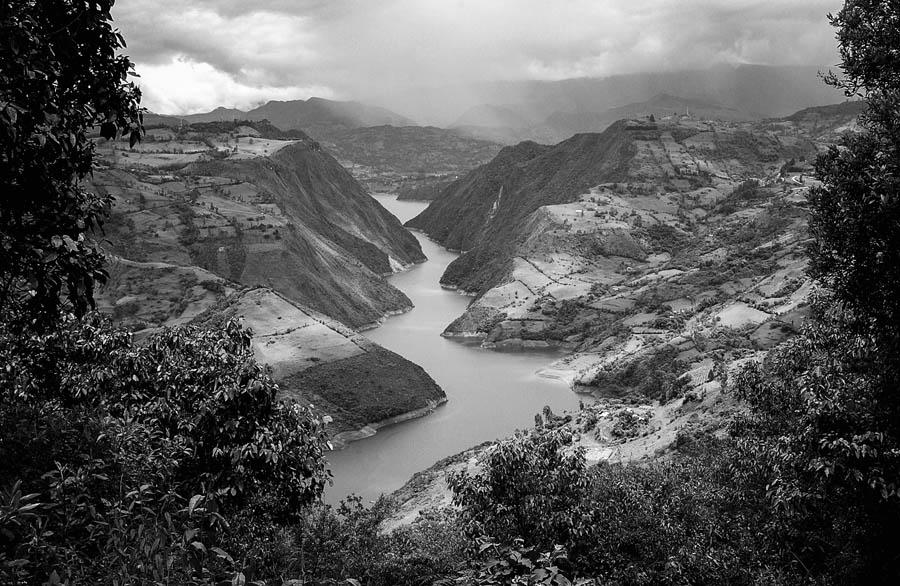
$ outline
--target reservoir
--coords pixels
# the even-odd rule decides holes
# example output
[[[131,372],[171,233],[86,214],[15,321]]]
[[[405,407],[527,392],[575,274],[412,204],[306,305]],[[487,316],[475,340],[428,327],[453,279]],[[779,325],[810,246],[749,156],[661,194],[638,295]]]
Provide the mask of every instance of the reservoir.
[[[551,351],[535,352],[526,351],[504,352],[482,349],[478,341],[467,342],[440,337],[441,332],[464,311],[471,298],[440,287],[439,280],[445,268],[457,255],[447,251],[421,234],[415,233],[429,261],[390,277],[391,283],[405,293],[415,306],[410,312],[387,319],[381,327],[365,332],[368,338],[421,366],[445,391],[449,401],[427,416],[380,429],[374,436],[349,444],[346,448],[327,454],[335,485],[326,489],[325,501],[334,504],[353,492],[367,501],[400,488],[415,472],[426,469],[439,460],[485,441],[497,439],[534,425],[534,416],[548,404],[555,413],[578,408],[579,397],[563,382],[538,376],[535,372],[562,355]],[[376,194],[375,198],[404,223],[428,206],[422,202],[397,201],[394,195]]]

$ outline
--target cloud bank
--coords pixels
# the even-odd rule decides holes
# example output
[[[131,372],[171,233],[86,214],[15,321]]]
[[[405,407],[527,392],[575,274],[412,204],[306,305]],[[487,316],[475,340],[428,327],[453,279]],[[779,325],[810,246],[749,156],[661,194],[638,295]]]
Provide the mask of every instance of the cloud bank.
[[[118,0],[112,13],[128,44],[127,52],[136,64],[148,108],[163,113],[179,114],[211,109],[217,106],[248,108],[271,99],[299,99],[314,96],[361,100],[413,92],[422,87],[461,87],[488,81],[545,80],[701,68],[720,63],[749,63],[773,65],[831,65],[837,61],[834,36],[825,14],[840,9],[841,0],[607,0]]]

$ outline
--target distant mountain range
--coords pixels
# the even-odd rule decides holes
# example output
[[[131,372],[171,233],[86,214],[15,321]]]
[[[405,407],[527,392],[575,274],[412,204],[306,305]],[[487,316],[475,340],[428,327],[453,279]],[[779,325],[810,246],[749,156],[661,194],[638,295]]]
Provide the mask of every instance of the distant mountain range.
[[[646,101],[632,103],[598,112],[587,111],[571,112],[556,111],[537,123],[515,112],[512,108],[499,106],[479,106],[468,111],[451,127],[462,135],[508,144],[529,140],[552,144],[579,133],[590,132],[600,132],[616,121],[627,118],[646,118],[651,116],[660,119],[688,116],[696,118],[732,121],[755,120],[759,117],[739,109],[711,101],[685,98],[665,93],[660,93]]]
[[[320,127],[329,127],[356,128],[382,125],[403,126],[416,125],[413,121],[387,109],[355,102],[345,102],[313,97],[306,100],[280,101],[270,101],[263,105],[248,111],[220,107],[208,113],[200,113],[181,116],[165,116],[153,115],[145,117],[145,125],[163,124],[171,125],[173,121],[183,120],[187,123],[240,120],[267,120],[282,130],[301,129],[314,136]]]
[[[689,114],[693,118],[732,121],[755,121],[789,114],[803,108],[838,102],[843,96],[818,78],[819,67],[774,67],[742,65],[669,73],[652,73],[544,82],[501,82],[483,85],[472,90],[486,102],[470,104],[448,128],[421,126],[411,118],[384,107],[350,101],[337,101],[318,98],[290,101],[272,101],[248,111],[220,107],[212,111],[178,117],[147,115],[144,120],[148,127],[245,120],[258,121],[266,120],[286,136],[297,128],[317,140],[372,189],[420,187],[407,184],[411,177],[441,175],[445,178],[463,174],[489,160],[499,151],[499,145],[531,140],[543,144],[556,144],[578,133],[602,131],[617,120],[628,118],[675,118]],[[385,102],[390,107],[413,107],[409,100],[427,99],[438,104],[456,94],[425,89],[420,94]]]
[[[719,65],[705,69],[659,73],[644,73],[596,78],[581,78],[556,81],[525,81],[484,83],[464,89],[448,87],[422,88],[396,96],[385,95],[371,101],[382,106],[353,101],[337,101],[314,97],[307,100],[272,101],[248,111],[220,107],[210,112],[179,116],[164,116],[168,125],[173,120],[192,122],[266,119],[282,130],[299,128],[314,136],[316,127],[360,128],[384,125],[399,126],[416,126],[426,121],[444,127],[525,130],[545,127],[556,132],[598,131],[597,126],[622,117],[616,110],[682,111],[688,106],[700,117],[750,120],[786,116],[804,108],[841,102],[844,94],[822,83],[819,73],[828,67],[804,66]],[[435,116],[436,108],[455,110],[455,114]],[[160,120],[158,115],[148,115],[147,124]]]
[[[471,89],[467,94],[479,96],[479,102],[461,105],[462,114],[449,122],[449,126],[474,137],[511,143],[529,139],[553,144],[578,132],[601,131],[614,121],[644,111],[657,114],[670,110],[684,114],[687,107],[698,117],[732,120],[757,120],[788,115],[803,108],[831,104],[843,100],[842,93],[824,84],[818,73],[828,68],[805,66],[801,67],[741,66],[722,65],[706,69],[663,73],[648,73],[555,81],[503,82],[485,84]],[[417,91],[417,98],[423,105],[409,104],[403,109],[421,116],[429,103],[449,90]]]

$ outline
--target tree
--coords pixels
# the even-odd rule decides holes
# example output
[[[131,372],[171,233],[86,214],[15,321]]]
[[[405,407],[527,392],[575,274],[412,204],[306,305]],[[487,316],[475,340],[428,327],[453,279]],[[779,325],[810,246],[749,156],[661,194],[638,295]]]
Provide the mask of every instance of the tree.
[[[449,478],[459,519],[470,539],[470,569],[463,572],[464,584],[747,584],[751,583],[796,584],[800,575],[763,539],[768,516],[765,500],[757,478],[743,470],[742,454],[730,439],[699,438],[664,459],[637,464],[603,463],[587,469],[581,449],[574,449],[565,430],[542,427],[494,445],[481,459],[482,472],[457,474]]]
[[[141,138],[140,91],[128,79],[133,67],[128,58],[116,53],[126,45],[121,35],[112,27],[110,12],[114,0],[1,0],[0,5],[0,193],[0,313],[26,311],[30,319],[54,320],[64,294],[70,308],[81,315],[91,306],[94,284],[105,280],[102,255],[90,233],[101,226],[112,199],[87,192],[81,182],[91,171],[94,148],[88,133],[97,125],[101,135],[111,140],[120,132],[128,135],[132,144]]]
[[[900,313],[900,169],[900,59],[896,51],[900,38],[900,7],[894,2],[871,0],[848,0],[842,10],[829,18],[838,31],[843,75],[830,74],[827,79],[830,84],[843,89],[848,96],[864,98],[868,107],[860,119],[864,132],[849,136],[841,149],[833,147],[816,162],[816,171],[826,186],[811,192],[812,213],[810,227],[814,240],[810,250],[811,274],[834,292],[838,302],[842,304],[857,333],[873,336],[885,354],[900,349],[900,331],[896,326]],[[896,365],[892,365],[892,376],[896,376]]]
[[[900,539],[900,328],[900,192],[900,56],[900,3],[883,0],[847,0],[843,8],[829,19],[838,30],[842,74],[829,74],[827,81],[850,95],[864,98],[868,108],[861,118],[861,132],[847,136],[840,148],[832,147],[816,161],[816,171],[824,185],[810,192],[810,273],[822,287],[802,336],[770,354],[764,365],[744,371],[735,382],[737,393],[749,403],[752,411],[736,423],[735,431],[752,454],[759,473],[767,478],[768,496],[773,508],[772,536],[797,558],[810,573],[842,583],[895,583],[900,577],[900,564],[893,547]]]
[[[283,568],[273,563],[262,545],[283,535],[308,504],[318,500],[329,477],[323,455],[329,447],[323,423],[308,407],[277,400],[277,386],[253,357],[249,333],[231,321],[210,332],[189,327],[164,330],[140,343],[89,312],[95,283],[104,281],[103,255],[92,237],[109,212],[111,198],[90,193],[83,184],[92,168],[94,128],[107,140],[126,134],[132,146],[141,136],[140,92],[128,79],[133,67],[127,57],[116,54],[126,44],[111,24],[112,0],[0,0],[0,365],[0,583],[31,584],[243,583],[256,578],[275,580]]]
[[[869,0],[848,0],[841,11],[829,18],[838,31],[842,76],[830,75],[827,80],[850,96],[864,97],[868,108],[861,117],[863,132],[848,136],[841,150],[834,147],[816,161],[816,170],[824,186],[811,192],[810,231],[814,238],[810,248],[811,274],[832,293],[830,323],[843,325],[848,348],[828,353],[842,368],[842,377],[832,385],[837,386],[849,379],[866,379],[858,395],[868,397],[871,403],[863,426],[852,430],[862,442],[856,449],[880,453],[876,470],[856,470],[870,487],[879,491],[884,499],[900,501],[900,401],[900,259],[900,67],[900,57],[896,49],[900,40],[900,6],[896,2]]]
[[[452,476],[448,482],[454,493],[454,503],[460,506],[462,518],[469,534],[473,536],[487,536],[508,544],[519,538],[527,540],[525,544],[548,550],[557,544],[567,545],[585,528],[581,525],[588,519],[583,509],[587,505],[585,497],[588,485],[583,448],[578,448],[568,451],[564,449],[573,439],[566,431],[552,430],[538,433],[520,434],[513,438],[497,443],[487,452],[482,472],[472,475],[462,472]]]

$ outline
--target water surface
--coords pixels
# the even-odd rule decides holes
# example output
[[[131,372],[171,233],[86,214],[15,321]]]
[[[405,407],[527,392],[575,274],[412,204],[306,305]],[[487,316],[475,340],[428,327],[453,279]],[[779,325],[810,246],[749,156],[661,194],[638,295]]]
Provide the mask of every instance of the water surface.
[[[485,441],[507,436],[515,430],[532,426],[536,415],[548,404],[556,412],[577,409],[579,397],[562,382],[537,376],[535,372],[561,355],[553,352],[498,352],[480,348],[477,342],[466,343],[440,337],[444,328],[464,311],[471,298],[440,287],[439,280],[445,268],[457,255],[449,252],[420,234],[415,233],[429,261],[391,277],[391,283],[403,291],[416,306],[410,312],[390,318],[379,328],[364,333],[368,338],[423,367],[446,392],[449,401],[428,416],[381,429],[372,437],[352,443],[346,448],[329,454],[335,485],[326,490],[325,501],[333,503],[353,492],[369,500],[398,489],[416,472],[427,468],[437,461]],[[425,209],[426,203],[397,201],[393,195],[374,195],[378,201],[404,222]]]

